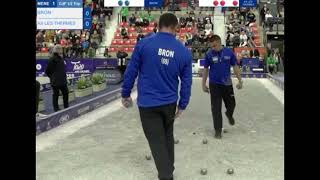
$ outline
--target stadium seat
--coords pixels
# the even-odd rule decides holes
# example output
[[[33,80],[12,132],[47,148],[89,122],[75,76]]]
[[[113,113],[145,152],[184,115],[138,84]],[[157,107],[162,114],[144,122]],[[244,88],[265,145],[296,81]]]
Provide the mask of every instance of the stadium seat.
[[[125,22],[121,22],[120,25],[121,26],[127,26],[129,25]]]
[[[132,39],[131,41],[130,39],[130,45],[134,45],[138,42],[137,41],[136,39]]]
[[[124,45],[130,45],[131,43],[131,41],[129,40],[125,40],[124,43]]]
[[[116,33],[114,38],[117,39],[121,39],[121,35],[118,33]]]
[[[180,31],[180,33],[186,33],[187,32],[186,28],[181,28]]]
[[[132,33],[136,31],[135,28],[131,27],[128,29],[128,33]]]
[[[112,40],[111,45],[117,45],[117,40],[113,39],[115,40]]]

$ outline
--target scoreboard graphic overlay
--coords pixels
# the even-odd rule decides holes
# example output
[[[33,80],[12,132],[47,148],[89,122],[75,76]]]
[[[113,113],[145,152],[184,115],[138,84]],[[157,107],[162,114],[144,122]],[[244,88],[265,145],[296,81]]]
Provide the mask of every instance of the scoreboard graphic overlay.
[[[163,4],[163,0],[105,0],[104,2],[104,6],[107,7],[162,7]]]
[[[83,8],[83,0],[37,0],[37,29],[90,29],[91,25],[91,8]]]
[[[199,0],[199,7],[256,7],[257,5],[257,0]]]

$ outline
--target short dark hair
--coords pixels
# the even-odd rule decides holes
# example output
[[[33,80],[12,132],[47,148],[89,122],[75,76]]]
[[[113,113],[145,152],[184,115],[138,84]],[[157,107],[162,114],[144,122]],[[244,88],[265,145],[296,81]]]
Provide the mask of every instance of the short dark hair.
[[[209,39],[209,42],[215,42],[216,41],[221,42],[221,40],[220,36],[216,35],[212,35]]]
[[[170,13],[165,13],[161,15],[159,21],[159,27],[160,29],[164,27],[168,28],[172,28],[178,25],[178,20],[176,16],[174,14]]]

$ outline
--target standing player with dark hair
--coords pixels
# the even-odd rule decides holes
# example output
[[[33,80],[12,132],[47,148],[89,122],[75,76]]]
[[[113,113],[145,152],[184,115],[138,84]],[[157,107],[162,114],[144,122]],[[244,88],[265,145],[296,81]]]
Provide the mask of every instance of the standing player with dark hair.
[[[158,176],[160,180],[172,180],[174,168],[174,138],[173,133],[174,119],[180,116],[183,111],[187,107],[191,93],[192,75],[192,57],[190,52],[177,40],[175,35],[178,23],[176,16],[170,13],[165,13],[160,17],[159,24],[159,32],[152,36],[146,37],[139,41],[134,49],[131,60],[126,70],[124,77],[124,82],[122,88],[122,102],[125,107],[129,107],[132,103],[130,95],[137,75],[139,74],[137,87],[138,91],[138,95],[137,102],[139,109],[142,126],[150,147],[158,172]],[[181,82],[180,95],[180,99],[178,103],[178,95],[179,77]]]
[[[234,54],[231,50],[227,48],[223,48],[221,44],[221,39],[218,35],[214,35],[208,39],[211,44],[212,50],[208,51],[205,57],[205,63],[202,83],[202,87],[203,91],[209,93],[210,88],[211,103],[211,107],[214,125],[215,133],[215,138],[221,139],[222,125],[222,115],[221,111],[222,107],[222,101],[223,99],[226,109],[225,113],[231,125],[236,124],[233,117],[233,113],[235,108],[235,100],[233,88],[232,83],[230,69],[232,65],[235,74],[239,82],[236,87],[241,90],[243,84],[241,78],[240,70],[236,62],[236,58]],[[209,71],[209,89],[206,83],[208,76]],[[210,67],[210,73],[208,68]]]

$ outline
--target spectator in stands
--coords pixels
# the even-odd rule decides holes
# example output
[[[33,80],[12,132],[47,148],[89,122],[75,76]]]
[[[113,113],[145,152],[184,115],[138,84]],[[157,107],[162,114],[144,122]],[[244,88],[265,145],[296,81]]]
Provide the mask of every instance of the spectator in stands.
[[[186,33],[185,37],[186,39],[186,46],[188,46],[192,45],[192,38],[193,38],[191,33]]]
[[[145,27],[149,26],[149,21],[147,17],[144,17],[143,20],[143,26]]]
[[[155,32],[156,34],[158,30],[155,26],[153,29],[154,34]]]
[[[94,30],[92,35],[91,36],[91,40],[93,40],[97,45],[100,44],[100,36],[97,31],[98,30]]]
[[[137,19],[136,17],[136,21],[135,26],[138,27],[143,26],[143,19],[140,15]]]
[[[232,46],[233,44],[233,39],[234,35],[232,31],[228,31],[227,34],[226,42],[226,46]]]
[[[73,57],[78,58],[80,56],[82,56],[82,48],[80,42],[79,38],[78,40],[77,38],[75,43],[74,43],[72,48],[73,52]]]
[[[281,57],[278,49],[274,49],[273,54],[272,53],[273,59],[275,60],[276,68],[277,73],[278,72],[280,68],[280,65]]]
[[[53,50],[53,54],[51,58],[49,59],[47,68],[46,68],[45,72],[48,77],[49,77],[51,85],[53,91],[53,95],[52,99],[54,110],[55,112],[60,110],[59,108],[58,101],[59,95],[61,90],[63,96],[63,100],[64,108],[69,108],[68,95],[67,76],[66,77],[65,65],[64,61],[62,57],[63,51],[61,45],[56,45]]]
[[[240,40],[240,47],[244,47],[247,46],[248,42],[248,38],[244,31],[241,31]]]
[[[267,4],[264,4],[263,8],[261,9],[260,13],[261,21],[260,19],[260,24],[261,26],[263,22],[264,24],[265,20],[265,16],[267,12],[268,10],[269,12],[269,8],[267,8]]]
[[[104,53],[104,57],[109,57],[110,59],[111,55],[109,55],[109,52],[107,47],[106,46]]]
[[[265,16],[265,25],[270,28],[269,29],[271,32],[273,28],[273,16],[270,11],[268,11]]]
[[[44,35],[43,34],[40,30],[36,36],[36,45],[37,49],[41,50],[39,49],[43,47],[44,37]]]
[[[247,15],[247,20],[249,23],[248,24],[256,21],[256,19],[254,18],[256,18],[255,14],[251,11],[253,10],[250,10]]]
[[[128,33],[126,28],[124,27],[121,28],[121,33],[122,39],[129,39]]]
[[[136,21],[136,18],[134,14],[132,14],[132,15],[129,19],[129,26],[132,27],[130,26],[135,25]]]
[[[211,21],[207,21],[207,24],[205,26],[205,34],[208,35],[212,32],[213,28],[213,25],[209,22]]]
[[[203,46],[207,41],[207,36],[205,35],[205,31],[200,31],[199,41]]]
[[[186,24],[186,19],[184,17],[180,17],[179,22],[179,24],[181,28],[185,28],[187,23]]]
[[[83,57],[87,57],[89,46],[89,41],[84,38],[82,38],[81,46],[83,50],[83,55],[84,53]]]
[[[147,18],[149,22],[153,22],[154,21],[154,17],[151,13],[149,10]]]
[[[236,32],[235,31],[234,36],[232,40],[233,44],[233,47],[239,47],[240,43],[240,37],[238,32]]]
[[[203,20],[201,18],[199,23],[198,21],[198,23],[197,27],[199,31],[204,30],[205,30],[205,24]]]
[[[186,18],[186,22],[191,22],[192,24],[193,20],[193,19],[189,13],[189,16]]]
[[[88,51],[88,57],[91,58],[95,57],[96,53],[96,49],[93,47],[94,45],[95,44],[91,43],[89,48]]]
[[[118,64],[120,64],[119,69],[122,74],[124,74],[125,70],[126,70],[126,66],[125,61],[126,63],[126,57],[129,55],[121,49],[117,52],[117,53],[116,55],[120,63]]]
[[[122,21],[123,22],[127,22],[128,10],[129,12],[128,7],[122,7],[121,11]]]
[[[267,58],[267,64],[269,71],[269,73],[273,74],[275,70],[276,66],[276,62],[271,53]]]

